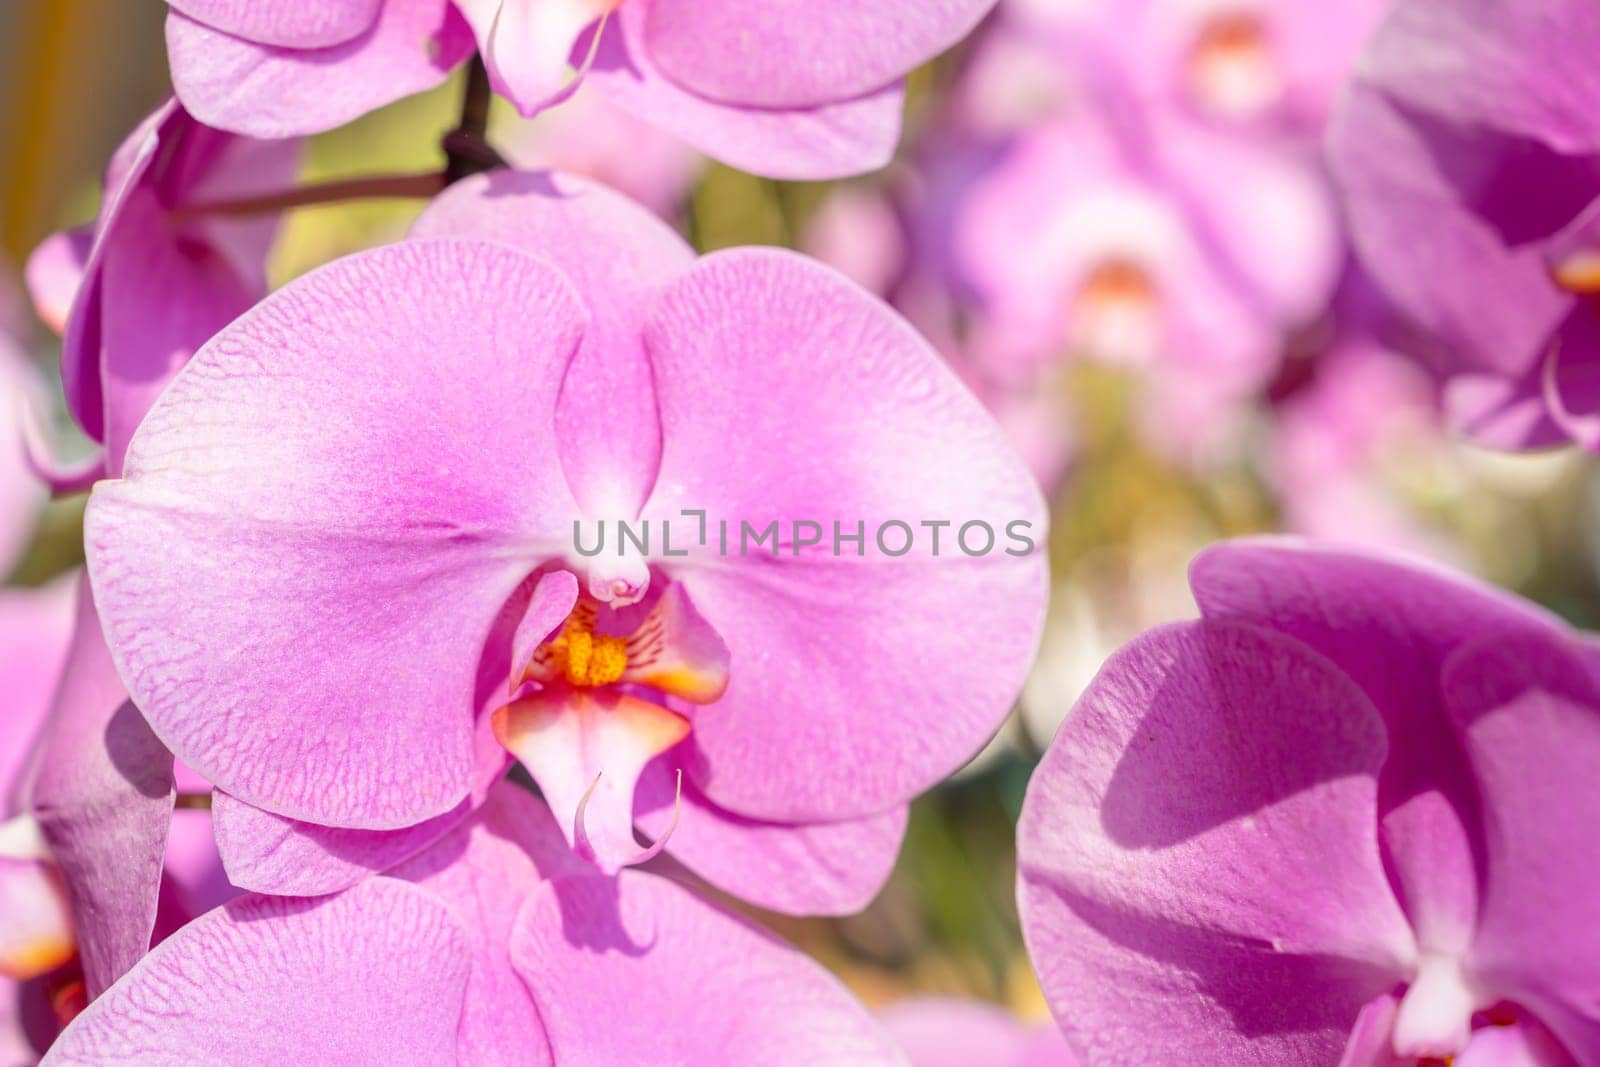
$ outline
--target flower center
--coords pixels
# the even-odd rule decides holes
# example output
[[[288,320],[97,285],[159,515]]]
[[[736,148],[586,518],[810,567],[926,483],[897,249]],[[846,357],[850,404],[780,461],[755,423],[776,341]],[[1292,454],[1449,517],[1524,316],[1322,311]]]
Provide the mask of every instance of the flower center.
[[[1260,110],[1271,104],[1281,92],[1282,86],[1267,27],[1259,16],[1250,12],[1232,12],[1210,19],[1197,35],[1190,57],[1189,72],[1190,89],[1197,101],[1208,110],[1231,116],[1241,116]]]
[[[1600,249],[1582,248],[1563,256],[1550,265],[1550,275],[1556,285],[1567,292],[1580,297],[1600,296]]]
[[[1137,364],[1149,359],[1159,342],[1159,297],[1149,274],[1138,263],[1119,257],[1110,257],[1090,271],[1079,288],[1074,303],[1074,346],[1102,359]]]
[[[552,672],[558,674],[574,687],[592,687],[609,685],[621,679],[628,667],[628,639],[620,636],[596,633],[597,612],[594,603],[586,599],[578,604],[565,622],[559,635],[540,649],[546,652]]]

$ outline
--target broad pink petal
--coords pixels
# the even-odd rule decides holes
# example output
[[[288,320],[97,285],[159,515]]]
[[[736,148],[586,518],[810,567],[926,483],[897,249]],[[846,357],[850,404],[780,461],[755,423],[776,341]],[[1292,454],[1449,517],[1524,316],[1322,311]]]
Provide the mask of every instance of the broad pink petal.
[[[475,238],[509,243],[555,264],[578,289],[590,311],[590,327],[563,380],[558,420],[560,458],[575,496],[587,515],[610,521],[634,518],[654,482],[660,455],[660,428],[649,363],[639,339],[647,314],[659,289],[694,265],[694,251],[671,227],[623,196],[589,179],[560,173],[499,171],[458,183],[434,201],[413,227],[413,237]]]
[[[950,997],[928,996],[896,1002],[878,1016],[909,1057],[912,1067],[971,1067],[980,1063],[988,1067],[1074,1067],[1078,1062],[1060,1032],[1052,1023],[1026,1023],[999,1005]]]
[[[390,872],[393,877],[413,882],[448,903],[464,927],[472,964],[457,1042],[457,1062],[468,1064],[512,1062],[529,1067],[547,1067],[552,1061],[543,1023],[531,993],[514,968],[515,923],[523,901],[542,881],[575,865],[588,868],[570,852],[547,808],[522,788],[504,782],[493,789],[474,819],[457,826],[434,847]]]
[[[145,954],[153,931],[163,862],[174,803],[173,760],[130,700],[113,666],[87,580],[80,580],[74,633],[43,741],[38,772],[32,786],[32,808],[69,892],[86,982],[91,998],[107,988]]]
[[[1411,0],[1396,4],[1369,43],[1359,63],[1360,76],[1411,105],[1465,126],[1487,126],[1544,141],[1565,154],[1600,152],[1600,122],[1592,103],[1600,91],[1600,73],[1588,59],[1600,48],[1600,12],[1590,5],[1556,0],[1520,0],[1512,5],[1489,0]]]
[[[1488,372],[1516,377],[1539,364],[1550,335],[1566,314],[1572,300],[1551,283],[1538,241],[1511,241],[1479,210],[1480,202],[1497,194],[1514,222],[1527,227],[1540,220],[1513,217],[1549,210],[1554,190],[1562,186],[1530,143],[1494,141],[1489,134],[1444,127],[1407,113],[1377,89],[1357,81],[1346,95],[1329,129],[1329,158],[1342,192],[1356,251],[1389,296],[1409,315],[1448,344],[1450,373]],[[1521,183],[1511,176],[1512,163],[1535,172]],[[1543,190],[1538,198],[1524,194],[1529,186]],[[1561,222],[1551,219],[1537,228],[1547,230]]]
[[[426,849],[479,808],[508,768],[510,759],[491,729],[489,714],[480,712],[475,732],[477,775],[472,793],[451,811],[413,826],[392,830],[364,830],[325,826],[284,817],[244,803],[217,789],[213,794],[215,841],[212,847],[234,884],[253,892],[292,896],[318,896],[340,891],[370,875],[387,870]],[[490,685],[488,703],[496,706],[505,699],[504,689]]]
[[[672,571],[731,652],[731,682],[722,700],[693,712],[696,757],[690,774],[709,799],[738,814],[781,821],[834,821],[888,810],[952,772],[982,746],[1011,707],[1037,643],[1045,593],[1044,560],[1007,538],[1007,524],[1028,522],[1031,537],[1042,542],[1046,521],[1038,489],[994,422],[927,344],[893,313],[835,272],[785,251],[745,249],[714,254],[663,293],[646,332],[665,429],[660,477],[646,513],[686,526],[680,508],[707,508],[711,543],[725,518],[733,540],[726,558],[702,551]],[[880,523],[948,521],[935,559],[929,529],[919,527],[911,554],[890,558],[874,544]],[[987,521],[997,537],[991,554],[969,559],[954,543],[961,524]],[[759,531],[775,520],[783,524],[781,554],[757,546],[740,555],[741,521]],[[815,549],[793,550],[788,523],[817,521],[825,540]],[[849,535],[864,522],[866,543],[832,554],[833,520]],[[975,550],[984,547],[980,528],[967,535]],[[729,448],[736,441],[762,443],[760,448]]]
[[[797,951],[664,878],[628,870],[614,879],[578,873],[534,885],[511,936],[511,958],[540,1008],[556,1063],[690,1063],[712,1067],[767,1063],[903,1063],[888,1036],[834,977]]]
[[[1485,633],[1480,640],[1459,648],[1448,661],[1441,685],[1443,698],[1466,751],[1482,797],[1485,845],[1483,902],[1468,964],[1474,979],[1493,995],[1519,1002],[1549,1025],[1582,1062],[1600,1056],[1600,1019],[1593,996],[1600,983],[1600,854],[1595,847],[1595,827],[1600,824],[1600,688],[1575,645],[1556,638]]]
[[[658,839],[677,820],[666,847],[669,854],[718,889],[766,910],[795,915],[848,915],[861,911],[877,895],[892,871],[905,830],[907,811],[903,806],[880,815],[834,823],[779,823],[746,818],[716,807],[689,779],[683,782],[681,799],[677,798],[673,752],[647,766],[636,793],[635,820],[649,838]]]
[[[1517,598],[1433,567],[1375,553],[1326,549],[1291,539],[1262,538],[1219,545],[1199,555],[1191,569],[1191,583],[1203,617],[1249,622],[1290,635],[1329,658],[1361,687],[1383,715],[1389,739],[1389,755],[1380,781],[1378,810],[1384,846],[1401,899],[1425,947],[1452,953],[1464,948],[1478,909],[1474,857],[1480,832],[1476,793],[1467,764],[1439,702],[1438,681],[1445,660],[1458,645],[1489,633],[1557,633],[1559,621]]]
[[[274,294],[209,344],[157,402],[130,452],[126,480],[99,485],[85,521],[91,573],[117,662],[151,724],[189,764],[236,798],[292,818],[362,829],[398,829],[449,811],[467,794],[475,772],[473,733],[479,657],[504,602],[566,533],[559,523],[574,507],[553,454],[551,427],[561,369],[581,337],[584,315],[570,286],[552,269],[513,249],[465,242],[415,242],[373,250],[329,265]]]
[[[391,102],[440,84],[473,50],[471,30],[447,0],[383,0],[375,21],[364,32],[342,43],[326,48],[275,47],[223,33],[174,9],[168,18],[166,37],[174,88],[186,108],[207,125],[269,140],[325,131]]]
[[[44,1060],[53,1067],[129,1062],[159,1067],[206,1063],[267,1067],[304,1062],[310,1049],[324,1063],[376,1063],[422,1067],[453,1062],[470,965],[467,935],[448,905],[422,889],[381,877],[322,902],[251,896],[207,914],[164,942],[104,996],[92,1003],[65,1031]]]
[[[168,0],[169,5],[194,20],[227,34],[260,44],[299,48],[325,47],[348,41],[370,27],[376,18],[384,0],[320,0],[314,3],[261,3],[257,0]]]
[[[1029,950],[1049,1002],[1073,1045],[1089,1062],[1276,1064],[1336,1058],[1360,1007],[1407,975],[1415,950],[1411,932],[1387,882],[1376,833],[1377,775],[1386,755],[1382,720],[1365,695],[1329,662],[1301,643],[1258,627],[1198,620],[1152,630],[1113,656],[1067,719],[1032,779],[1018,830],[1019,904]]]
[[[644,42],[656,64],[673,79],[693,92],[732,104],[767,108],[818,106],[876,90],[895,81],[964,38],[994,5],[994,0],[768,0],[757,5],[739,0],[647,0]]]
[[[708,99],[685,90],[656,70],[641,39],[644,6],[625,2],[606,23],[584,91],[604,91],[615,103],[726,164],[771,178],[803,180],[829,180],[879,169],[888,163],[899,139],[904,90],[897,82],[816,107],[787,109],[745,108]]]

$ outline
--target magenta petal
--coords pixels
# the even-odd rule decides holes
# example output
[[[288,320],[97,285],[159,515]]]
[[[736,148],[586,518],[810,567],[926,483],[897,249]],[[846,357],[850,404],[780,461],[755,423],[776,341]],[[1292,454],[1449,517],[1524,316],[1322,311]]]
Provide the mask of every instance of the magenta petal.
[[[505,242],[554,263],[581,293],[589,309],[591,325],[565,376],[557,418],[561,462],[580,506],[590,516],[611,521],[634,518],[655,480],[660,454],[660,429],[649,362],[639,338],[657,291],[694,265],[694,251],[673,229],[638,204],[596,182],[563,173],[500,171],[458,183],[435,200],[416,222],[413,237],[472,238]]]
[[[75,631],[43,744],[41,760],[32,795],[34,813],[68,888],[89,995],[101,993],[145,954],[153,931],[164,853],[174,805],[173,760],[127,697],[108,653],[87,581],[80,581]]]
[[[1586,4],[1554,0],[1519,0],[1511,5],[1491,0],[1409,0],[1395,5],[1361,56],[1360,75],[1410,104],[1466,126],[1487,126],[1544,141],[1567,155],[1600,151],[1600,118],[1592,103],[1600,93],[1600,72],[1588,58],[1600,51],[1600,11]]]
[[[778,823],[749,819],[718,808],[686,777],[676,809],[677,824],[666,846],[669,854],[718,889],[766,910],[795,915],[849,915],[865,908],[889,878],[906,828],[907,810],[903,806],[880,815],[833,823]],[[675,783],[671,752],[648,766],[636,789],[635,821],[648,837],[658,840],[674,819]]]
[[[1415,950],[1411,932],[1389,886],[1376,837],[1376,777],[1386,755],[1382,721],[1370,702],[1334,665],[1296,641],[1257,627],[1201,621],[1151,630],[1111,658],[1065,722],[1031,781],[1018,831],[1019,903],[1029,950],[1052,1009],[1074,1046],[1092,1062],[1275,1064],[1336,1058],[1360,1007],[1407,975]]]
[[[584,91],[601,90],[621,107],[725,163],[767,177],[798,180],[830,180],[879,169],[890,161],[899,138],[904,91],[896,82],[866,93],[809,108],[781,109],[746,108],[711,100],[683,89],[655,69],[641,40],[644,7],[626,3],[611,16],[604,30]]]
[[[1486,862],[1483,903],[1468,965],[1475,979],[1497,995],[1520,1002],[1548,1024],[1583,1063],[1600,1056],[1600,1017],[1595,1014],[1594,992],[1600,985],[1600,853],[1595,846],[1595,828],[1600,822],[1600,688],[1575,646],[1555,638],[1485,634],[1482,640],[1460,648],[1448,662],[1442,682],[1443,696],[1472,766],[1482,798]]]
[[[1560,633],[1559,621],[1519,599],[1438,569],[1376,554],[1322,549],[1290,539],[1262,538],[1216,546],[1200,555],[1191,568],[1191,583],[1203,617],[1251,622],[1296,638],[1332,660],[1362,688],[1384,716],[1391,751],[1380,781],[1379,804],[1383,840],[1401,898],[1424,946],[1454,953],[1465,947],[1477,907],[1474,852],[1480,829],[1472,776],[1439,702],[1438,679],[1445,661],[1457,646],[1487,633]]]
[[[646,512],[685,526],[679,508],[707,508],[710,523],[726,519],[734,542],[726,558],[689,557],[673,572],[731,652],[731,682],[723,698],[693,713],[694,780],[713,802],[740,815],[779,821],[831,821],[884,812],[950,774],[989,740],[1012,705],[1037,643],[1045,595],[1045,561],[1005,537],[1008,524],[1024,523],[1041,544],[1047,523],[1037,487],[996,424],[910,326],[842,276],[794,253],[742,248],[709,256],[661,295],[646,333],[665,428],[660,478]],[[741,521],[758,531],[774,520],[827,522],[823,547],[773,558],[763,547],[738,552]],[[947,520],[936,559],[929,529],[919,529],[913,554],[892,557],[878,550],[875,530],[888,521]],[[986,521],[997,537],[991,553],[970,559],[955,546],[958,525]],[[832,556],[833,520],[850,536],[864,522],[863,556],[849,543]],[[728,448],[729,441],[762,442],[761,448]],[[984,543],[976,527],[967,536],[975,551]]]
[[[366,1063],[424,1067],[455,1062],[456,1035],[470,969],[466,935],[450,907],[422,889],[381,877],[366,882],[344,894],[322,902],[250,896],[205,915],[164,942],[104,996],[90,1005],[64,1032],[44,1061],[53,1066],[131,1063],[160,1067],[207,1063],[266,1067],[305,1062],[310,1050],[321,1064]]]
[[[208,125],[255,137],[273,139],[325,131],[393,101],[438,85],[473,51],[472,31],[447,0],[384,0],[374,24],[354,38],[328,48],[279,48],[229,35],[174,10],[168,17],[166,39],[175,92],[190,112]]]
[[[873,91],[895,81],[965,37],[994,5],[994,0],[771,0],[757,5],[738,0],[650,0],[646,5],[644,42],[656,64],[673,79],[690,90],[732,104],[769,108],[816,106]]]
[[[575,510],[555,458],[551,428],[561,371],[582,334],[584,315],[570,286],[554,270],[513,249],[466,242],[415,242],[373,250],[330,265],[276,292],[207,345],[157,402],[130,452],[125,480],[97,486],[85,522],[91,574],[119,667],[150,722],[188,764],[238,799],[295,819],[362,829],[401,829],[451,810],[473,784],[478,664],[491,628],[513,590],[570,535],[562,523]]]
[[[1451,345],[1451,372],[1490,371],[1514,376],[1537,364],[1546,340],[1565,315],[1572,301],[1550,281],[1539,242],[1508,242],[1474,204],[1497,192],[1495,182],[1510,188],[1498,193],[1523,211],[1539,198],[1516,194],[1521,187],[1496,172],[1518,159],[1538,155],[1527,142],[1498,143],[1470,139],[1465,132],[1433,126],[1407,113],[1375,87],[1358,82],[1350,88],[1329,129],[1329,159],[1341,187],[1356,249],[1367,269],[1406,313]],[[1556,184],[1543,178],[1529,182],[1534,189]]]
[[[167,0],[172,8],[221,32],[259,44],[299,48],[327,47],[347,41],[369,28],[378,16],[384,0],[321,0],[315,3],[288,3],[264,4],[257,0]]]
[[[512,932],[511,959],[540,1008],[556,1062],[615,1064],[682,1063],[715,1067],[773,1063],[902,1063],[889,1037],[833,976],[802,954],[755,927],[707,903],[679,885],[654,875],[625,870],[617,879],[577,873],[534,885]]]

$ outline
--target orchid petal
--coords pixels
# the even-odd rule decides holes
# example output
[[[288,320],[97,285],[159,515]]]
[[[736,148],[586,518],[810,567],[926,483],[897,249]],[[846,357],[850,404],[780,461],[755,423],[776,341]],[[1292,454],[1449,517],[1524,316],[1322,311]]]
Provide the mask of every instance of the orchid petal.
[[[478,243],[427,241],[376,249],[329,265],[278,291],[208,344],[156,403],[130,453],[125,480],[98,485],[85,518],[90,570],[113,647],[140,708],[189,764],[236,798],[288,817],[360,829],[399,829],[447,812],[470,790],[475,770],[473,731],[480,656],[503,604],[564,534],[559,519],[574,509],[550,445],[559,378],[585,324],[572,288],[550,268],[513,249]],[[320,634],[316,656],[305,654],[309,632]]]

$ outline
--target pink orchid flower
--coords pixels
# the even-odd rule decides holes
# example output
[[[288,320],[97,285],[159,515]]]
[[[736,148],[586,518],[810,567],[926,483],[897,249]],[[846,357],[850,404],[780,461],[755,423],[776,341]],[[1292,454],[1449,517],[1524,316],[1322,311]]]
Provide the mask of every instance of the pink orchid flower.
[[[1007,0],[1002,9],[1014,32],[1037,38],[1054,36],[1074,55],[1087,44],[1114,56],[1142,97],[1165,106],[1177,106],[1204,122],[1250,127],[1261,132],[1319,137],[1334,98],[1350,72],[1361,45],[1387,8],[1389,0],[1351,0],[1336,4],[1301,4],[1267,0]]]
[[[291,181],[298,166],[298,148],[294,143],[253,141],[205,127],[170,99],[144,120],[117,149],[107,170],[100,213],[94,224],[47,238],[29,261],[27,277],[37,310],[47,323],[63,332],[62,375],[69,412],[88,436],[103,447],[103,456],[75,471],[55,470],[37,447],[36,465],[59,490],[82,488],[98,477],[118,474],[128,441],[156,396],[197,348],[266,293],[265,258],[278,226],[275,214],[242,219],[196,212],[197,208],[257,192],[276,191]]]
[[[896,1003],[878,1014],[888,1031],[906,1052],[912,1067],[964,1067],[980,1063],[992,1067],[1076,1067],[1077,1062],[1058,1029],[1048,1024],[1027,1024],[998,1005],[949,997],[921,997]]]
[[[1595,314],[1600,280],[1600,112],[1590,105],[1598,86],[1591,58],[1600,41],[1600,22],[1587,4],[1547,0],[1509,5],[1473,0],[1398,0],[1366,51],[1329,134],[1329,159],[1346,201],[1356,251],[1390,297],[1441,342],[1435,363],[1446,379],[1445,408],[1457,426],[1497,448],[1536,448],[1573,441],[1600,450],[1600,318]]]
[[[711,1066],[779,1062],[893,1064],[903,1062],[887,1035],[835,979],[791,947],[659,876],[630,871],[611,879],[574,860],[546,809],[524,791],[502,782],[475,816],[405,864],[320,901],[248,895],[200,918],[162,944],[68,1027],[43,1061],[48,1065],[131,1063],[159,1065],[201,1062],[260,1065],[302,1062],[311,1049],[319,1062],[409,1064],[693,1063]]]
[[[1037,487],[983,409],[904,322],[844,278],[791,252],[742,248],[697,260],[676,232],[618,194],[567,175],[500,173],[459,182],[426,211],[411,242],[349,257],[285,287],[217,336],[158,401],[131,448],[124,480],[96,487],[86,530],[97,601],[122,676],[159,737],[218,788],[219,839],[237,885],[305,894],[340,888],[421,848],[481,799],[513,753],[538,782],[573,846],[608,870],[649,856],[671,836],[673,855],[717,886],[778,911],[858,909],[888,875],[910,798],[959,767],[997,728],[1017,694],[1041,626],[1046,570],[1040,553],[1008,539],[985,552],[980,527],[1042,543],[1045,518]],[[910,547],[893,524],[949,523],[936,550],[926,528]],[[619,544],[616,521],[655,527],[650,546]],[[583,549],[604,520],[615,538],[597,555]]]
[[[1019,829],[1019,902],[1031,955],[1058,1021],[1086,1062],[1393,1065],[1571,1065],[1600,1059],[1600,904],[1596,900],[1600,679],[1592,643],[1528,603],[1441,571],[1385,557],[1269,539],[1225,544],[1200,555],[1190,574],[1202,618],[1149,631],[1112,657],[1061,729],[1031,783]]]
[[[993,0],[782,0],[754,5],[733,0],[340,0],[334,3],[289,2],[264,9],[252,0],[169,0],[168,47],[176,92],[190,110],[211,125],[263,138],[325,131],[393,100],[437,85],[478,46],[494,85],[528,115],[570,97],[581,78],[627,110],[732,166],[775,177],[824,179],[875,169],[888,161],[898,138],[906,72],[961,40],[993,4]]]
[[[1317,315],[1333,290],[1343,253],[1323,183],[1315,170],[1271,145],[1208,129],[1172,113],[1150,112],[1131,118],[1106,100],[1104,110],[1088,107],[1037,124],[1009,142],[967,185],[953,206],[947,256],[958,286],[979,308],[971,347],[999,378],[1024,382],[1067,354],[1130,367],[1151,382],[1150,423],[1155,436],[1181,453],[1191,452],[1230,405],[1265,384],[1277,367],[1284,333]]]

